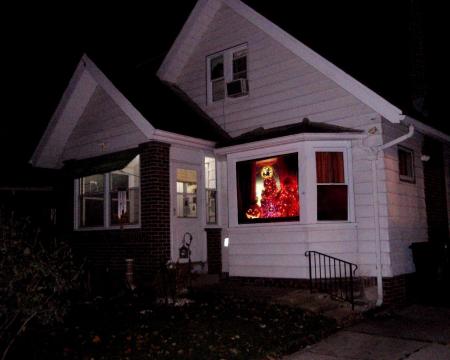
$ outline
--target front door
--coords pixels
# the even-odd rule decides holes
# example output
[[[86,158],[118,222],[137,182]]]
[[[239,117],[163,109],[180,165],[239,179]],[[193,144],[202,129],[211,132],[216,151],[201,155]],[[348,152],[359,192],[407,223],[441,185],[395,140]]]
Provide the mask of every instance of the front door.
[[[171,253],[173,261],[187,261],[187,259],[180,258],[180,249],[183,244],[183,240],[189,241],[192,237],[190,248],[191,252],[191,260],[194,264],[193,269],[196,271],[204,271],[202,264],[206,262],[206,243],[203,218],[204,218],[204,202],[203,195],[204,191],[202,170],[201,166],[174,162],[172,166],[172,245]]]

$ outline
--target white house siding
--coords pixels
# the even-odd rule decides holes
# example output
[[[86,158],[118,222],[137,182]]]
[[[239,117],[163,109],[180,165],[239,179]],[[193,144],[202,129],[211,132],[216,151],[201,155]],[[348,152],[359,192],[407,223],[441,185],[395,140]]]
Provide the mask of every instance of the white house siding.
[[[313,250],[325,253],[357,264],[357,232],[354,224],[342,224],[332,227],[320,225],[273,225],[267,226],[234,228],[230,229],[229,266],[229,272],[231,276],[267,277],[272,278],[308,278],[308,262],[304,251]]]
[[[312,121],[326,122],[344,126],[361,128],[374,117],[375,112],[310,65],[306,63],[258,28],[224,4],[210,24],[176,82],[192,99],[227,131],[234,136],[261,126],[272,127],[298,122],[307,117]],[[207,105],[206,94],[206,57],[211,54],[243,43],[247,43],[249,51],[248,59],[249,95],[245,97],[226,100]]]
[[[88,158],[106,153],[110,153],[134,147],[141,143],[147,141],[145,136],[133,123],[108,94],[98,85],[82,115],[67,142],[62,156],[63,160]]]
[[[412,242],[418,242],[427,241],[427,225],[425,201],[423,169],[422,163],[420,158],[423,139],[422,135],[416,132],[413,137],[399,144],[414,151],[415,177],[415,183],[404,182],[399,180],[398,159],[397,146],[394,146],[384,151],[385,174],[385,181],[387,194],[388,208],[388,231],[390,247],[390,253],[393,276],[408,273],[414,272],[415,268],[412,259],[412,254],[409,248]],[[383,120],[383,136],[385,143],[409,132],[407,126],[395,124]]]
[[[322,122],[364,130],[377,126],[380,131],[362,144],[359,140],[353,142],[352,157],[353,179],[356,224],[344,230],[333,224],[324,225],[319,229],[300,227],[290,231],[274,225],[270,227],[270,233],[265,227],[230,229],[229,270],[231,275],[277,277],[306,277],[306,259],[303,254],[307,250],[316,250],[354,262],[359,266],[358,274],[362,276],[376,276],[376,265],[375,230],[371,165],[365,145],[381,144],[381,120],[378,114],[310,65],[306,63],[251,23],[224,5],[217,13],[177,80],[177,84],[207,113],[227,131],[234,136],[261,126],[268,128],[298,122],[307,117],[312,121]],[[248,71],[250,92],[248,96],[207,105],[206,90],[206,56],[243,43],[248,43]],[[381,158],[377,163],[379,174],[379,197],[383,272],[383,276],[391,276],[388,231],[386,189],[382,182],[384,174],[384,163]]]

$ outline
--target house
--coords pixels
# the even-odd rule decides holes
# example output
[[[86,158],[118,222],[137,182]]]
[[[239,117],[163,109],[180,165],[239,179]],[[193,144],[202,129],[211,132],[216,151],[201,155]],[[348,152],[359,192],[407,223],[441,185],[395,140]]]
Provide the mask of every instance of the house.
[[[83,57],[32,159],[33,166],[63,169],[67,177],[66,183],[68,223],[75,247],[99,265],[123,270],[126,258],[135,258],[137,273],[146,278],[168,260],[178,261],[182,245],[192,238],[191,255],[196,271],[227,274],[242,279],[265,279],[274,282],[302,282],[310,275],[306,251],[317,251],[358,265],[357,276],[378,287],[378,305],[403,296],[408,277],[415,271],[410,245],[414,242],[431,242],[448,246],[450,196],[450,136],[413,118],[306,46],[239,0],[199,0],[156,74],[179,97],[157,117],[150,112],[145,116],[112,83],[87,56]],[[174,127],[176,116],[182,116],[183,121]],[[179,115],[170,114],[176,108],[183,109]],[[181,105],[180,97],[191,106]]]

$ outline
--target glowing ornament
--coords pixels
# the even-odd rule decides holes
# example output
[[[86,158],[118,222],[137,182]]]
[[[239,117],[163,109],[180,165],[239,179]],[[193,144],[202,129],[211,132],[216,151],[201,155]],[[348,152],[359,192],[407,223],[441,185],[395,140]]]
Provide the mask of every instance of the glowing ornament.
[[[257,204],[253,204],[246,212],[246,215],[247,219],[251,219],[260,218],[261,214],[261,210],[259,206]]]
[[[265,179],[272,178],[274,174],[274,170],[272,166],[264,166],[261,171],[261,175],[263,179]]]

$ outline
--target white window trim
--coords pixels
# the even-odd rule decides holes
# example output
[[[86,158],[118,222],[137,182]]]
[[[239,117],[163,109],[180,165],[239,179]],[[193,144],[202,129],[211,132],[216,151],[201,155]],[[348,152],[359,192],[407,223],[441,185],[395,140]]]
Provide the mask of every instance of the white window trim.
[[[315,224],[350,224],[355,223],[354,198],[352,176],[352,170],[351,145],[350,141],[339,141],[318,141],[304,141],[298,143],[241,152],[227,155],[228,188],[228,194],[229,228],[245,228],[286,227],[311,226]],[[299,196],[300,206],[300,219],[297,221],[286,221],[261,223],[239,224],[238,219],[236,168],[237,162],[281,155],[291,153],[298,153],[298,171]],[[315,154],[316,151],[339,151],[344,153],[344,168],[346,184],[348,185],[348,220],[343,220],[321,221],[317,220],[317,190]]]
[[[215,228],[219,227],[220,219],[219,213],[220,209],[219,196],[219,183],[220,181],[218,165],[218,160],[215,154],[211,152],[205,152],[203,156],[203,166],[202,164],[203,172],[204,185],[203,189],[205,196],[204,194],[205,200],[204,198],[205,208],[205,227],[210,228]],[[206,201],[206,191],[210,189],[206,187],[206,176],[205,157],[215,158],[215,175],[216,189],[215,187],[216,195],[216,223],[207,223],[207,212],[208,211]]]
[[[227,96],[226,85],[229,82],[233,80],[233,73],[232,69],[233,59],[233,53],[244,50],[248,49],[248,44],[244,43],[209,55],[206,58],[206,80],[207,84],[206,88],[207,92],[207,99],[206,104],[208,105],[219,104],[225,102],[234,101],[238,100],[242,98],[248,97],[249,94],[244,95],[239,97],[231,98]],[[219,100],[215,101],[212,100],[212,83],[211,79],[210,66],[211,60],[221,55],[223,55],[224,77],[224,99]],[[249,80],[249,54],[247,50],[247,80]]]
[[[141,196],[142,192],[141,185],[141,167],[139,164],[139,202],[138,206],[139,210],[139,218],[137,224],[111,225],[110,220],[110,173],[103,174],[105,183],[104,190],[104,226],[84,227],[80,226],[80,218],[79,214],[80,208],[79,198],[80,192],[80,178],[74,180],[74,223],[73,229],[76,231],[91,231],[110,230],[133,229],[137,229],[141,228]]]
[[[314,187],[310,191],[314,194],[314,198],[317,199],[317,185],[318,187],[316,172],[316,152],[339,152],[343,153],[344,163],[344,184],[342,185],[347,185],[347,220],[317,220],[317,201],[312,202],[314,206],[313,213],[315,217],[315,222],[320,224],[331,223],[342,223],[355,222],[354,205],[353,184],[352,179],[353,177],[349,175],[352,174],[351,159],[351,146],[337,146],[336,147],[334,143],[333,146],[322,146],[320,145],[312,147],[313,157],[312,163],[313,167],[312,171],[314,175]]]

